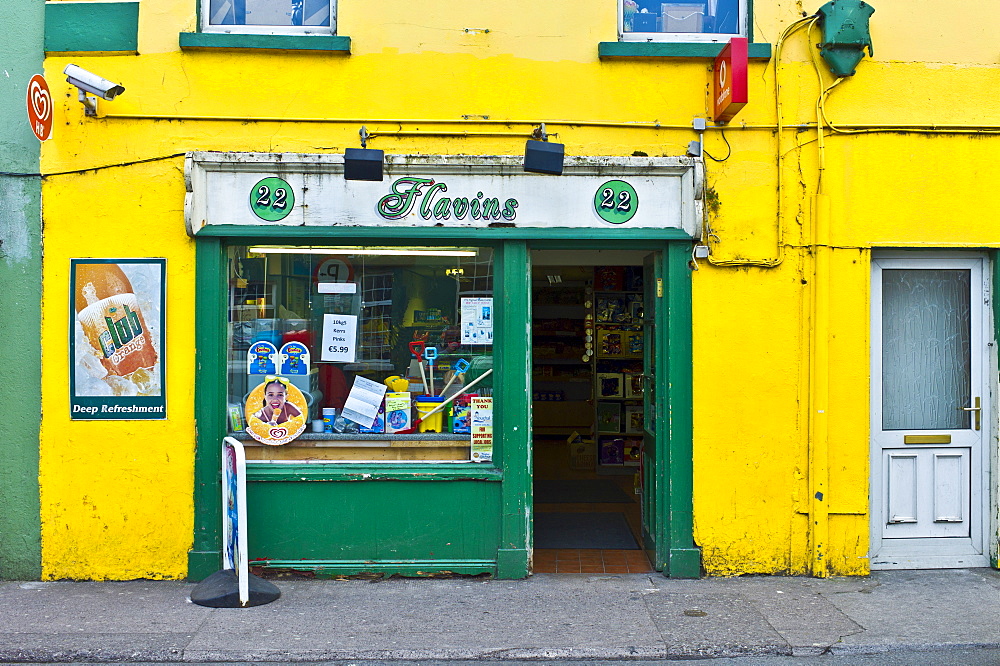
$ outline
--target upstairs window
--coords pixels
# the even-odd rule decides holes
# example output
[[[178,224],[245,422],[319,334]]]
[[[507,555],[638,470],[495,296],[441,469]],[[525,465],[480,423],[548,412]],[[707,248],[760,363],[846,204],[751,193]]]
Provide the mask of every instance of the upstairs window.
[[[202,31],[253,34],[336,34],[336,0],[202,0]]]
[[[731,37],[747,36],[747,0],[706,0],[700,1],[684,0],[669,2],[658,0],[619,0],[619,32],[621,41],[684,42],[728,42]]]

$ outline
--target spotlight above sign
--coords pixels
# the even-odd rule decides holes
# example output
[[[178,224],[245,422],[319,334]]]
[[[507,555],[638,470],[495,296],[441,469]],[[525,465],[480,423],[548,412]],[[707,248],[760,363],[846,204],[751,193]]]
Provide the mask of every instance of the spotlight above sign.
[[[713,120],[718,123],[727,123],[748,103],[748,43],[746,37],[733,37],[715,59],[713,70]]]

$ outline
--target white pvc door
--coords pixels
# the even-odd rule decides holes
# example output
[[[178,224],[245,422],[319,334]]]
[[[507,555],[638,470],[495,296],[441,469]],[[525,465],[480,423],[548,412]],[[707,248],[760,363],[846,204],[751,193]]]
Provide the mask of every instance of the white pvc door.
[[[872,265],[872,428],[871,565],[872,569],[989,566],[985,543],[988,494],[986,481],[989,459],[986,443],[990,441],[991,403],[987,385],[987,274],[985,257],[974,255],[901,254],[876,256]]]

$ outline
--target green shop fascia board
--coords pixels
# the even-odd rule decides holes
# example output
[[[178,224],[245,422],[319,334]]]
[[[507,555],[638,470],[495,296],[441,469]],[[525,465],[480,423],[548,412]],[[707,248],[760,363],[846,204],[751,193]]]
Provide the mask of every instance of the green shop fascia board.
[[[181,49],[242,49],[296,51],[313,51],[346,54],[350,54],[351,42],[350,37],[331,35],[294,35],[248,34],[195,32],[183,32],[178,36]]]
[[[47,53],[77,53],[92,52],[137,54],[139,1],[123,2],[47,2],[45,6],[45,25],[44,48]]]
[[[662,42],[616,42],[599,42],[599,57],[603,59],[626,58],[641,58],[656,59],[663,58],[686,59],[715,59],[726,44],[722,43]],[[752,60],[770,60],[773,46],[769,43],[749,43],[748,48],[748,57]]]

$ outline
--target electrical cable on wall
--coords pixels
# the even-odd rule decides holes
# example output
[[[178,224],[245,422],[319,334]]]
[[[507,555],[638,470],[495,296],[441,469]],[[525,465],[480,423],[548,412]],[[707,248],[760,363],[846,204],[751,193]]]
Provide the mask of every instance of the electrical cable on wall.
[[[724,162],[729,159],[732,154],[732,148],[726,137],[724,133],[724,128],[720,126],[720,134],[724,142],[726,143],[728,151],[726,156],[723,158],[716,158],[710,154],[704,146],[704,143],[702,149],[705,155],[711,159],[716,162]]]
[[[776,257],[769,259],[714,259],[710,253],[707,261],[716,266],[758,266],[766,268],[776,267],[784,261],[783,214],[782,209],[783,173],[782,135],[784,130],[781,112],[781,87],[778,80],[781,51],[785,41],[794,33],[804,27],[808,28],[806,33],[818,19],[818,15],[811,15],[797,20],[785,28],[775,45],[774,66],[774,75],[776,122],[776,139],[777,143],[776,158],[777,185],[776,190],[777,203],[776,210]]]
[[[184,157],[187,153],[183,152],[168,155],[112,164],[84,168],[59,172],[43,173],[11,172],[0,172],[0,176],[11,177],[39,177],[43,178],[55,176],[79,174],[95,171],[130,166],[180,157]]]

